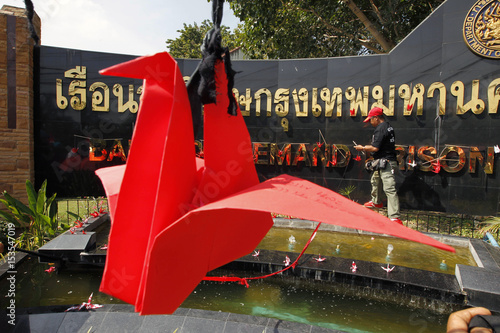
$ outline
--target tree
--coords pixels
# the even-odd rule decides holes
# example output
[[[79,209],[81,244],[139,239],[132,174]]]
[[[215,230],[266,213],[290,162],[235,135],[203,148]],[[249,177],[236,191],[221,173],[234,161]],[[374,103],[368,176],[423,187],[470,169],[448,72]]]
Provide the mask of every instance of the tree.
[[[204,20],[199,27],[196,23],[188,25],[184,23],[184,28],[176,31],[180,33],[180,35],[177,39],[168,39],[166,42],[169,53],[175,58],[196,58],[198,59],[202,57],[200,48],[205,35],[213,26],[210,20]],[[232,33],[229,27],[221,25],[222,45],[229,48],[231,50],[239,46],[240,46],[241,33],[239,29],[235,29]]]
[[[421,22],[444,0],[281,0],[228,0],[235,15],[243,22],[242,33],[242,41],[246,54],[251,58],[302,58],[342,56],[388,52],[413,30]]]

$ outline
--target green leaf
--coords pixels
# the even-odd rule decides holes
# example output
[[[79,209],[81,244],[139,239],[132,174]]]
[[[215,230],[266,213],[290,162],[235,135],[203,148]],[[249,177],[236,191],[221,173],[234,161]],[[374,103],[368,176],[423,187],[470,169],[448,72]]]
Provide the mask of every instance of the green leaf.
[[[45,180],[38,192],[38,196],[36,204],[36,213],[39,214],[45,214],[45,210],[46,196],[45,192],[46,190],[46,182]]]
[[[3,199],[0,199],[0,202],[4,204],[6,208],[10,210],[14,215],[19,214],[19,210],[13,205],[8,201]],[[5,196],[5,193],[4,194]]]
[[[29,204],[30,209],[34,212],[36,211],[36,207],[37,199],[38,196],[34,188],[32,183],[28,180],[26,182],[26,188]]]
[[[71,225],[67,223],[61,222],[60,225],[60,229],[65,230],[66,230],[70,229]]]
[[[51,222],[51,220],[48,216],[44,215],[39,215],[38,218],[40,222],[41,222],[43,226],[44,225],[50,226]]]
[[[2,217],[8,222],[15,224],[16,226],[20,226],[20,225],[19,221],[15,218],[14,217],[14,216],[10,214],[0,210],[0,216]]]
[[[29,215],[33,215],[33,213],[31,209],[27,206],[25,204],[9,195],[7,192],[4,192],[4,196],[9,203],[10,203],[10,207],[14,208],[13,209],[9,208],[16,215],[18,215],[22,213]]]
[[[56,215],[58,210],[58,206],[56,201],[55,203],[56,194],[54,194],[47,202],[47,207],[48,215],[52,220]]]
[[[5,200],[2,199],[2,203],[8,207],[14,205],[15,207],[15,199],[10,196],[5,190],[3,193],[3,195],[5,198]]]

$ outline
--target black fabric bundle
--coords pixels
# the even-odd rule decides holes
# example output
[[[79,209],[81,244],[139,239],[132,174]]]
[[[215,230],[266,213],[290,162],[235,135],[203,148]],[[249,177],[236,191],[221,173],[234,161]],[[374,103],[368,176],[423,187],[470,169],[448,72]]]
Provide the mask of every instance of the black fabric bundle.
[[[202,104],[207,104],[216,103],[216,98],[217,94],[215,80],[215,74],[214,67],[217,60],[224,61],[226,73],[228,80],[228,95],[229,101],[228,114],[235,116],[237,113],[237,103],[233,95],[232,91],[234,84],[234,78],[235,72],[232,68],[231,64],[229,51],[227,47],[222,47],[221,25],[224,0],[213,0],[212,13],[213,28],[206,34],[201,47],[202,59],[187,85],[187,89],[191,106],[193,121],[194,133],[197,133],[201,120],[202,108]]]
[[[39,37],[37,34],[32,21],[33,21],[34,13],[34,8],[33,4],[31,0],[24,0],[25,4],[28,21],[29,31],[30,29],[31,36],[35,43],[35,45],[38,45],[39,41]]]

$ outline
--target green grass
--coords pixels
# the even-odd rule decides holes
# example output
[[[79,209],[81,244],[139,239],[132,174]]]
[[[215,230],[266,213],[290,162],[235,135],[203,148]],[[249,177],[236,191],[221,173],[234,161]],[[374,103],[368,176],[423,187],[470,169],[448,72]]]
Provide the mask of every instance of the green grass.
[[[58,210],[57,217],[60,222],[69,223],[73,223],[76,219],[74,216],[68,213],[69,212],[79,216],[81,219],[85,219],[95,212],[102,208],[106,211],[109,211],[108,207],[107,198],[101,197],[96,198],[81,198],[59,199],[57,200],[58,206]]]

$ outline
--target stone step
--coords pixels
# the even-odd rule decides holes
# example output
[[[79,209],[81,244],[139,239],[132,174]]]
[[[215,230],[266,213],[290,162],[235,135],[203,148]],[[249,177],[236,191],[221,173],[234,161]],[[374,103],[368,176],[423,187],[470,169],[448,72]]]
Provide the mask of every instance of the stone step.
[[[480,306],[485,307],[493,311],[500,311],[500,268],[498,264],[498,258],[500,255],[500,249],[497,248],[481,240],[475,239],[470,239],[470,249],[473,256],[477,263],[478,267],[462,265],[456,265],[455,274],[461,290],[467,294],[467,304],[473,306]]]

